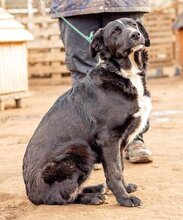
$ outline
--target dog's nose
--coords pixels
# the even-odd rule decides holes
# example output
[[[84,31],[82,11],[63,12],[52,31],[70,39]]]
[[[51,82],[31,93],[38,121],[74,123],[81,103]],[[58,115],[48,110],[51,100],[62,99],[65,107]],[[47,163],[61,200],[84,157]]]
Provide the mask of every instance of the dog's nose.
[[[133,40],[138,40],[140,37],[140,33],[137,31],[136,31],[134,32],[130,35],[130,38]]]

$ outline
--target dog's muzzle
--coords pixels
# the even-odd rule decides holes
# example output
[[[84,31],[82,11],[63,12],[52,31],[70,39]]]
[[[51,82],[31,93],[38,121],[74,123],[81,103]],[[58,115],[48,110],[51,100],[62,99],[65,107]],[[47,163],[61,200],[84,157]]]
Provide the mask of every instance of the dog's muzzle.
[[[138,51],[144,48],[144,44],[138,44],[130,48],[125,49],[122,53],[122,56],[127,56],[131,54],[133,52]]]
[[[134,52],[140,50],[144,48],[144,45],[143,44],[139,44],[135,46],[132,48],[132,52],[133,50]]]

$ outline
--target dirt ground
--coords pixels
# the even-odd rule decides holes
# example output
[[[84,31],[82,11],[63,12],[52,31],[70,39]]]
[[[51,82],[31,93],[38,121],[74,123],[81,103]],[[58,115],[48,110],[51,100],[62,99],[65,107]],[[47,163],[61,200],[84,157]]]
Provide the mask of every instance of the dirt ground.
[[[145,136],[146,145],[152,150],[154,162],[149,164],[131,164],[125,160],[125,176],[128,181],[138,185],[138,190],[134,194],[142,200],[143,206],[139,208],[128,208],[119,206],[111,192],[108,196],[108,204],[96,206],[75,205],[55,206],[46,206],[44,205],[36,206],[30,203],[26,196],[21,172],[22,160],[27,142],[32,135],[40,120],[58,96],[68,89],[70,85],[53,84],[48,80],[31,80],[30,85],[30,89],[33,93],[32,97],[25,99],[25,108],[16,110],[10,108],[0,113],[0,215],[0,219],[15,220],[58,220],[73,220],[81,220],[85,219],[90,220],[117,220],[121,219],[126,220],[133,220],[144,219],[148,220],[155,219],[165,220],[170,219],[174,220],[183,219],[183,146],[183,103],[182,99],[183,89],[183,77],[173,77],[167,78],[149,80],[148,86],[152,94],[153,102],[153,109],[151,117],[151,128]],[[103,170],[93,172],[86,184],[95,184],[104,182]]]

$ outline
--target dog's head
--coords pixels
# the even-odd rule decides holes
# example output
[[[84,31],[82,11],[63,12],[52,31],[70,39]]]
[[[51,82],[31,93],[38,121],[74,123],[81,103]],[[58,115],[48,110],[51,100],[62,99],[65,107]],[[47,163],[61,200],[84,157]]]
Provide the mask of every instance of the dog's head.
[[[143,46],[150,46],[150,42],[149,37],[147,32],[141,23],[132,19],[126,18],[123,18],[116,20],[109,23],[103,28],[99,29],[94,36],[94,37],[91,43],[90,49],[92,57],[95,57],[99,52],[101,59],[105,60],[111,58],[119,59],[125,57],[127,57],[131,52],[139,50],[143,48]]]

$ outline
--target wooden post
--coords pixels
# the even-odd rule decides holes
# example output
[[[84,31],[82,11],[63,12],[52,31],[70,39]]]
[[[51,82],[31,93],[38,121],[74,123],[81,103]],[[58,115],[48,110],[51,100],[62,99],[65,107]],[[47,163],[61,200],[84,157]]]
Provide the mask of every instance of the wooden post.
[[[0,1],[1,3],[1,7],[6,8],[6,0],[2,0]]]
[[[5,105],[3,101],[1,99],[0,102],[0,111],[3,111],[5,109]]]
[[[40,11],[43,16],[47,15],[46,14],[46,5],[45,1],[41,0],[39,0],[40,2]]]
[[[177,32],[178,37],[179,49],[179,61],[182,67],[183,65],[183,39],[182,41],[183,37],[183,28],[182,28],[177,31],[178,33]]]
[[[31,20],[34,14],[33,8],[33,4],[32,0],[27,0],[27,5],[28,13],[29,21],[28,25],[28,29],[32,29],[33,24],[32,24]]]
[[[175,16],[178,16],[179,14],[179,1],[177,0],[175,0]]]
[[[32,0],[27,0],[28,16],[31,17],[33,17],[34,12],[33,11],[33,4]]]
[[[15,107],[18,108],[22,108],[23,107],[22,100],[20,97],[19,99],[15,99]]]

